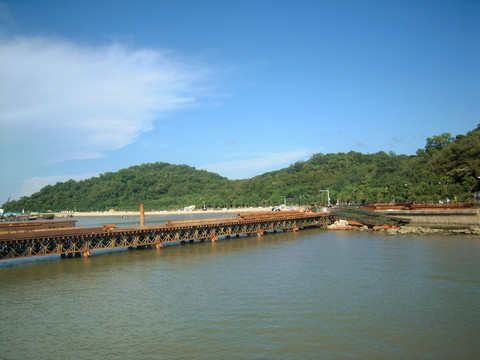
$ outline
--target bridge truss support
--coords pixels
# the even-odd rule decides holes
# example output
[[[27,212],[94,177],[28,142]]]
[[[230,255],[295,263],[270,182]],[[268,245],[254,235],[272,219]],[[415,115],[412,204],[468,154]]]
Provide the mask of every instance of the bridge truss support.
[[[162,248],[165,243],[191,243],[197,240],[203,241],[208,240],[214,242],[221,238],[244,235],[254,235],[261,236],[267,232],[275,232],[279,230],[289,231],[296,231],[307,228],[322,227],[334,222],[335,217],[329,214],[320,213],[314,214],[297,213],[286,215],[278,214],[267,216],[257,215],[217,218],[213,221],[208,219],[195,220],[190,223],[186,221],[172,222],[166,225],[117,228],[106,227],[85,229],[81,228],[52,230],[47,232],[31,232],[8,234],[0,234],[0,260],[50,255],[60,255],[65,256],[73,254],[89,257],[93,251],[100,250],[122,248],[140,248],[149,247]]]

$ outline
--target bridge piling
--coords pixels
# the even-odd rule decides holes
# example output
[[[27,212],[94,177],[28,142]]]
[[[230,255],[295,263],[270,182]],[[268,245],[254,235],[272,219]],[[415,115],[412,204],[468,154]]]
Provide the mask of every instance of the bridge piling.
[[[145,227],[145,213],[144,204],[142,204],[144,203],[140,204],[140,213],[141,227]]]

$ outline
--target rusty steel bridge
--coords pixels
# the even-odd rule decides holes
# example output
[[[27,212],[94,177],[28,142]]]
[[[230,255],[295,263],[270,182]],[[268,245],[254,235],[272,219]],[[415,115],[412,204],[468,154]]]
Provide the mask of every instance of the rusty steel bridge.
[[[189,220],[180,220],[168,221],[163,225],[154,225],[144,226],[144,216],[140,227],[117,227],[113,224],[92,228],[73,227],[61,228],[57,227],[34,229],[25,222],[25,226],[13,226],[0,228],[0,260],[52,255],[73,256],[91,256],[91,251],[122,248],[137,248],[152,247],[161,248],[163,244],[178,242],[183,243],[199,241],[216,241],[220,238],[226,238],[243,235],[253,235],[262,236],[265,232],[288,231],[296,231],[307,228],[324,228],[335,220],[335,216],[329,213],[307,213],[296,211],[273,212],[242,214],[235,216]]]

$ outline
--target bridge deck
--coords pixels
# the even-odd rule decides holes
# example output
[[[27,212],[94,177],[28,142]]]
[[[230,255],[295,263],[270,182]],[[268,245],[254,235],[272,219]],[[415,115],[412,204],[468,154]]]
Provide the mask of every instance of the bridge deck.
[[[281,230],[298,230],[311,227],[323,227],[334,221],[334,216],[326,213],[306,213],[295,211],[244,214],[230,217],[167,221],[166,225],[154,225],[139,227],[117,227],[113,225],[104,225],[103,227],[87,228],[82,227],[32,230],[18,230],[0,233],[0,260],[27,257],[61,254],[82,254],[89,257],[91,251],[116,248],[153,246],[160,247],[165,243],[204,240],[216,241],[220,237],[227,237],[245,234],[249,235],[254,234],[261,235],[265,232]]]

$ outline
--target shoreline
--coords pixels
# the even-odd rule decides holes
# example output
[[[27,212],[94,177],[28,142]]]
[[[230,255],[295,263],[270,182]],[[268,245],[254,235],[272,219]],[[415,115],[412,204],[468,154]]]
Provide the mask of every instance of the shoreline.
[[[328,226],[327,225],[327,230],[334,231],[349,231],[372,232],[379,232],[394,236],[395,235],[468,235],[478,237],[480,237],[480,225],[452,224],[410,224],[398,226],[389,226],[391,225],[371,227],[354,225],[349,225],[348,221],[344,220],[337,220],[336,222]]]
[[[408,235],[412,234],[421,235],[469,235],[480,236],[480,226],[476,225],[455,225],[447,226],[443,227],[439,225],[409,225],[396,228],[386,229],[376,231],[383,231],[390,235]]]
[[[233,208],[231,209],[225,209],[213,210],[209,209],[205,210],[191,210],[183,211],[185,210],[157,211],[145,211],[145,216],[158,216],[181,215],[208,214],[232,214],[254,212],[268,212],[272,210],[269,208]],[[109,211],[97,212],[83,212],[53,213],[56,218],[81,217],[100,216],[136,216],[140,217],[140,211]]]
[[[399,236],[406,235],[423,235],[427,236],[434,235],[463,235],[472,236],[480,238],[480,226],[456,226],[441,228],[443,227],[436,227],[431,225],[415,226],[410,225],[408,226],[403,226],[397,227],[376,229],[364,227],[357,227],[353,226],[340,228],[327,228],[327,231],[346,231],[369,232],[378,232],[387,234],[392,236],[399,235]]]
[[[480,236],[480,225],[456,223],[435,224],[422,223],[424,224],[410,224],[397,227],[378,229],[374,229],[354,226],[346,228],[343,223],[338,227],[332,226],[329,230],[364,231],[382,232],[391,235],[408,235],[412,234],[421,235],[467,235]],[[271,211],[271,208],[242,208],[195,210],[145,211],[145,217],[158,216],[193,215],[231,214],[267,212]],[[117,211],[109,210],[111,211],[54,213],[55,218],[88,217],[131,217],[140,217],[140,211]]]

